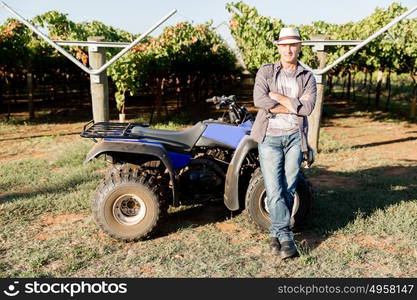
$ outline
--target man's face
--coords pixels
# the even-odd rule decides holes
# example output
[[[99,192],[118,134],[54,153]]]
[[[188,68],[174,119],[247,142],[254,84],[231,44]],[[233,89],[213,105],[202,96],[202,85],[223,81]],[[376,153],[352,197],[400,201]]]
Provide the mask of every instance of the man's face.
[[[297,59],[299,54],[301,50],[301,43],[295,43],[291,44],[282,44],[278,45],[278,49],[281,56],[281,61],[287,63],[291,63],[293,64],[297,62]]]

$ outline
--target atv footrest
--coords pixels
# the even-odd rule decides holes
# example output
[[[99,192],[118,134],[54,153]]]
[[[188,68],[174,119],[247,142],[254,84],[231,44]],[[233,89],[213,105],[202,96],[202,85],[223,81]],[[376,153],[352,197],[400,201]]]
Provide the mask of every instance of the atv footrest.
[[[80,135],[85,138],[123,138],[132,139],[137,138],[137,135],[132,135],[131,131],[133,127],[138,126],[144,127],[148,127],[150,125],[147,123],[129,123],[107,122],[99,122],[95,123],[91,121],[85,125],[83,131]]]

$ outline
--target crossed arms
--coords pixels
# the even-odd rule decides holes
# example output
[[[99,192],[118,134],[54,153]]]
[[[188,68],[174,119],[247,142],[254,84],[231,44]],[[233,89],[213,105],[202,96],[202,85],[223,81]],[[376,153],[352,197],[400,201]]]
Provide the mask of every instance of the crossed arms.
[[[290,98],[278,93],[269,92],[268,95],[269,97],[277,102],[277,105],[270,109],[269,110],[270,112],[275,114],[279,113],[292,114],[297,114],[297,113],[292,106]]]
[[[255,107],[261,108],[273,113],[281,113],[294,114],[302,116],[308,116],[313,111],[316,99],[316,83],[313,74],[310,72],[306,74],[302,74],[299,76],[307,76],[305,77],[302,96],[298,98],[291,98],[275,92],[271,92],[267,79],[268,72],[273,71],[267,66],[263,66],[259,70],[256,76],[254,91],[254,101]]]

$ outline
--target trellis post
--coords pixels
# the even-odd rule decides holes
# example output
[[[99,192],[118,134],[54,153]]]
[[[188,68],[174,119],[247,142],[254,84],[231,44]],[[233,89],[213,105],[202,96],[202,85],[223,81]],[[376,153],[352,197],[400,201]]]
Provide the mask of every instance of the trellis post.
[[[94,122],[109,122],[109,101],[108,82],[107,73],[108,72],[104,71],[98,75],[90,74],[90,82],[92,102],[92,106],[93,116]],[[88,47],[89,66],[90,64],[91,69],[98,69],[103,66],[106,62],[106,57],[105,48],[96,45],[92,45]],[[96,37],[88,37],[88,41],[99,42],[104,41],[104,38],[95,36]]]
[[[317,86],[317,91],[316,102],[315,107],[312,113],[308,118],[309,128],[308,138],[309,144],[317,154],[319,142],[320,123],[322,111],[323,103],[324,92],[326,83],[326,77],[325,73],[320,75],[315,75]],[[318,59],[319,63],[319,69],[324,69],[327,62],[327,58],[328,54],[325,52],[325,48],[324,44],[317,44],[312,49],[315,53]],[[312,39],[319,41],[328,40],[330,36],[319,35],[321,36],[313,36]]]

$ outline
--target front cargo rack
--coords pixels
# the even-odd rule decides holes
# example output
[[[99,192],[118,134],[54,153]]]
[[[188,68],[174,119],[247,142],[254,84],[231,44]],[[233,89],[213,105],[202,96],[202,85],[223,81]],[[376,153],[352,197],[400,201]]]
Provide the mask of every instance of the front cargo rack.
[[[80,135],[81,137],[94,139],[97,138],[118,138],[133,139],[137,138],[137,135],[132,135],[131,132],[132,128],[136,126],[149,127],[149,123],[129,123],[107,122],[98,122],[96,123],[92,120],[84,126],[83,131]]]

